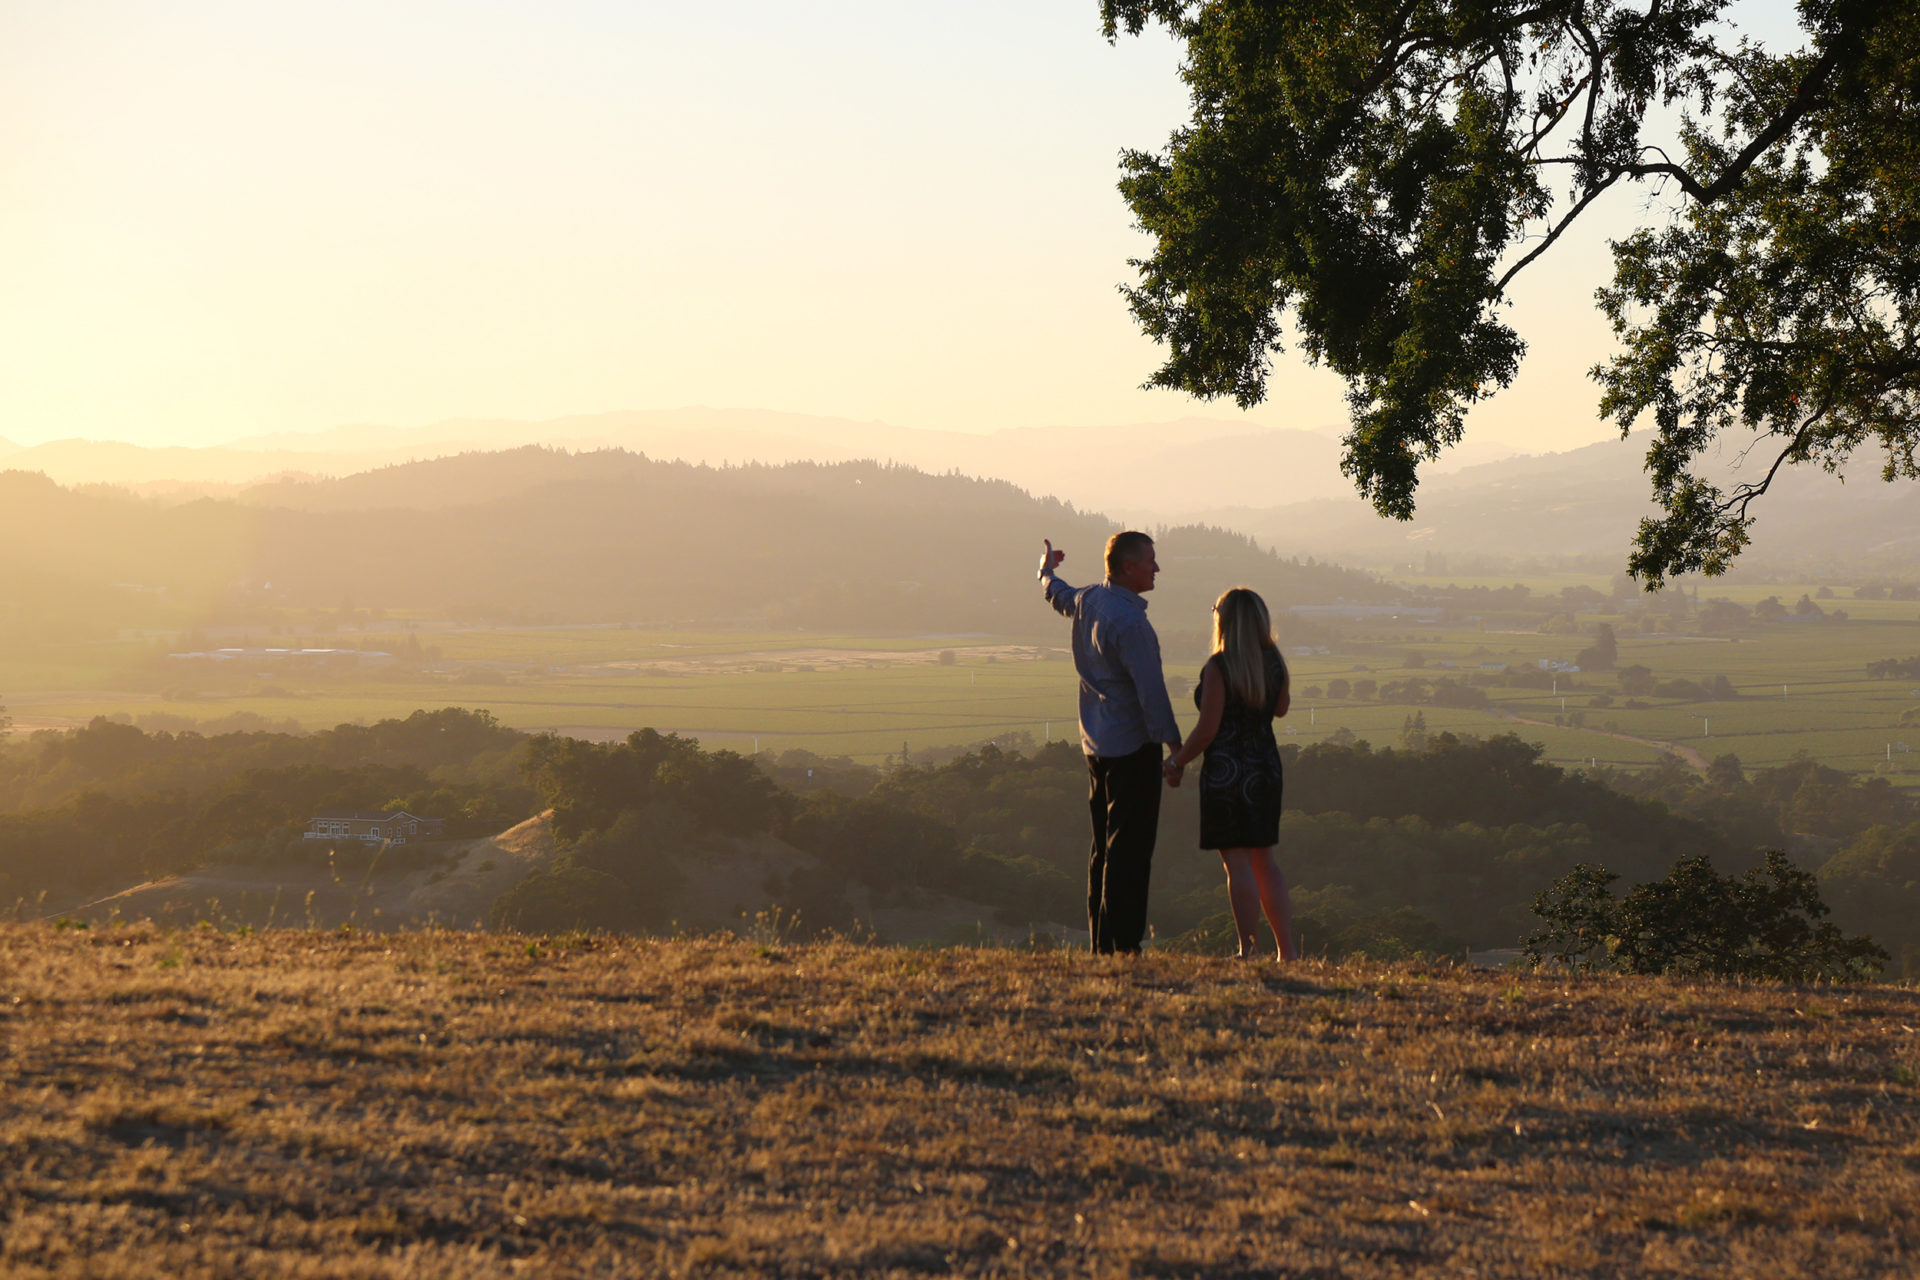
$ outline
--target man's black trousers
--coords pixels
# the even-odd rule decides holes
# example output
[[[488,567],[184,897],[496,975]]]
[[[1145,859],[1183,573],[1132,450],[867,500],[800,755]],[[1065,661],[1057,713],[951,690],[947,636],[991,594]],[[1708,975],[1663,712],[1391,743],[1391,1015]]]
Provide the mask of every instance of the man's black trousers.
[[[1154,742],[1129,755],[1115,757],[1087,756],[1090,781],[1089,806],[1092,830],[1089,866],[1088,905],[1091,948],[1096,953],[1138,953],[1146,928],[1150,865],[1156,839],[1162,787],[1162,746]]]

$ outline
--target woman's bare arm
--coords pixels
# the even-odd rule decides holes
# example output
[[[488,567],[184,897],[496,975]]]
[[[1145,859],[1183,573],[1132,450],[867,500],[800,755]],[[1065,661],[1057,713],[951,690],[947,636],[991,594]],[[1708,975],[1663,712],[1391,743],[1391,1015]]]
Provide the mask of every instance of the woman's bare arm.
[[[1279,693],[1274,704],[1273,717],[1277,719],[1286,716],[1290,707],[1291,694],[1290,687],[1290,671],[1283,665],[1283,671]]]
[[[1223,714],[1226,700],[1224,682],[1215,665],[1210,663],[1203,669],[1201,679],[1201,703],[1198,723],[1187,737],[1181,749],[1167,764],[1170,771],[1182,770],[1187,763],[1201,754],[1217,734]]]

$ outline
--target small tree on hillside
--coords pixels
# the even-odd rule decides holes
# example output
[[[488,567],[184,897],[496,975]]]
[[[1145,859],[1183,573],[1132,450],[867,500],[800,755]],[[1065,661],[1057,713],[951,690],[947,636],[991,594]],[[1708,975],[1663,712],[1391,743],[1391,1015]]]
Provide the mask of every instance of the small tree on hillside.
[[[1628,696],[1643,696],[1653,693],[1656,681],[1652,670],[1644,665],[1634,664],[1621,669],[1618,673],[1618,679],[1621,691]]]
[[[1602,622],[1595,627],[1595,643],[1579,651],[1576,657],[1576,664],[1584,670],[1612,670],[1616,664],[1618,655],[1617,641],[1612,625]]]
[[[1846,981],[1868,979],[1886,966],[1888,954],[1867,936],[1845,937],[1836,925],[1821,919],[1829,913],[1813,874],[1795,865],[1781,851],[1769,850],[1764,865],[1739,877],[1719,875],[1705,856],[1683,857],[1663,880],[1636,886],[1616,901],[1609,889],[1616,876],[1602,867],[1582,863],[1535,900],[1533,910],[1546,926],[1525,941],[1526,953],[1536,964],[1554,960],[1583,970],[1804,981],[1819,979]]]
[[[1416,711],[1413,715],[1406,718],[1403,722],[1401,742],[1404,749],[1415,752],[1421,752],[1427,748],[1429,736],[1428,729],[1423,712]]]

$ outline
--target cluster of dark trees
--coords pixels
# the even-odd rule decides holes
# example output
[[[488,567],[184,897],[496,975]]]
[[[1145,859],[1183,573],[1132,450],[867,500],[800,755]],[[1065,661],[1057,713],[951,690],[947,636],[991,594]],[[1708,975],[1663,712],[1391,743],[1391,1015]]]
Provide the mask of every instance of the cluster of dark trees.
[[[1400,705],[1476,709],[1491,705],[1485,689],[1495,687],[1547,690],[1556,686],[1563,692],[1591,688],[1577,676],[1519,664],[1500,671],[1475,671],[1432,679],[1417,676],[1378,681],[1368,677],[1331,679],[1325,686],[1307,686],[1301,695],[1309,698],[1356,699]],[[1732,701],[1742,696],[1723,673],[1697,679],[1678,677],[1662,680],[1646,665],[1631,664],[1617,671],[1618,691],[1629,697],[1658,697],[1689,701]],[[1612,705],[1612,694],[1602,691],[1591,703],[1596,706]],[[1878,672],[1870,665],[1869,675],[1898,674]]]
[[[1491,687],[1550,688],[1556,677],[1546,670],[1529,666],[1519,666],[1499,671],[1476,671],[1458,676],[1410,677],[1381,681],[1368,677],[1330,679],[1325,686],[1307,685],[1299,695],[1311,699],[1323,696],[1340,701],[1351,699],[1406,705],[1429,705],[1478,709],[1490,705],[1484,690]],[[1561,676],[1563,687],[1575,687],[1572,678]]]
[[[1880,580],[1871,580],[1854,587],[1852,594],[1853,598],[1867,600],[1883,599],[1904,600],[1920,600],[1920,585],[1912,582],[1888,582]]]
[[[1027,753],[986,746],[937,767],[903,767],[884,774],[842,767],[839,787],[797,795],[740,787],[751,765],[725,752],[707,754],[671,735],[640,734],[611,746],[555,741],[533,747],[536,786],[569,848],[556,870],[502,902],[502,924],[660,925],[673,915],[677,894],[699,870],[698,833],[726,821],[730,834],[769,831],[811,857],[774,876],[769,888],[780,905],[814,928],[858,928],[861,908],[913,905],[935,892],[982,904],[1007,925],[1079,924],[1084,915],[1085,760],[1070,744],[1057,742]],[[1463,836],[1451,810],[1432,822],[1412,818],[1404,803],[1379,810],[1380,789],[1355,777],[1330,797],[1357,812],[1289,816],[1289,860],[1305,887],[1326,889],[1328,907],[1347,925],[1408,906],[1398,887],[1383,900],[1374,887],[1417,883],[1447,891],[1401,925],[1424,942],[1451,948],[1461,937],[1522,922],[1524,901],[1508,923],[1486,919],[1482,875],[1465,888],[1450,876],[1489,839],[1483,831]],[[1164,939],[1198,927],[1221,908],[1218,859],[1189,847],[1198,819],[1189,787],[1165,798],[1162,848],[1155,869],[1155,932]],[[1312,795],[1327,778],[1397,768],[1395,753],[1315,748],[1306,753],[1301,789]],[[1500,825],[1493,846],[1526,840],[1505,831],[1540,806],[1507,792],[1477,815]],[[1504,744],[1444,759],[1464,775],[1505,775]],[[741,803],[717,802],[730,786]],[[802,752],[784,765],[798,771]]]
[[[1649,774],[1572,774],[1541,761],[1539,749],[1510,735],[1473,743],[1442,733],[1415,749],[1374,750],[1364,743],[1286,747],[1288,796],[1281,851],[1310,947],[1384,953],[1516,944],[1534,928],[1533,900],[1579,864],[1602,865],[1631,884],[1658,880],[1684,857],[1705,856],[1732,875],[1763,866],[1764,849],[1792,847],[1831,895],[1840,926],[1870,933],[1910,966],[1920,962],[1920,810],[1882,779],[1859,779],[1805,760],[1748,775],[1729,757],[1702,776],[1672,762]],[[997,907],[1008,921],[1043,917],[1071,924],[1081,915],[1084,763],[1069,745],[1056,743],[1026,755],[987,748],[937,769],[897,769],[860,797],[821,792],[793,820],[792,837],[849,880],[876,886],[936,883]],[[1190,848],[1198,818],[1188,789],[1168,793],[1155,869],[1154,924],[1161,937],[1203,927],[1220,909],[1218,859]]]
[[[1483,708],[1491,705],[1485,689],[1495,687],[1547,690],[1556,686],[1563,692],[1591,687],[1580,680],[1588,665],[1581,662],[1581,674],[1559,673],[1533,665],[1513,665],[1501,670],[1475,671],[1434,678],[1412,676],[1380,681],[1367,677],[1356,678],[1336,677],[1323,686],[1307,686],[1301,695],[1312,699],[1323,696],[1337,700],[1358,699],[1400,705],[1457,708]],[[1616,677],[1619,691],[1630,697],[1652,696],[1690,701],[1732,701],[1742,696],[1723,673],[1697,679],[1679,677],[1663,680],[1644,664],[1631,664],[1618,670]],[[1602,693],[1594,705],[1611,705],[1611,693]],[[1880,664],[1869,665],[1869,675],[1900,674],[1875,670]],[[1610,658],[1599,670],[1613,666]]]
[[[1384,702],[1466,709],[1484,708],[1490,705],[1490,700],[1483,689],[1460,679],[1442,677],[1433,681],[1416,678],[1388,682],[1381,687],[1379,697]]]
[[[447,820],[449,835],[479,835],[494,832],[532,813],[533,793],[518,771],[523,735],[500,725],[486,712],[446,709],[366,726],[347,725],[305,737],[278,733],[152,733],[101,718],[72,733],[39,733],[27,744],[0,751],[0,904],[24,899],[64,905],[203,864],[268,856],[299,857],[305,824],[320,808],[403,809]]]
[[[663,929],[681,918],[682,895],[718,838],[749,836],[782,827],[795,808],[795,800],[749,759],[729,750],[703,751],[695,741],[648,729],[634,732],[623,742],[602,744],[545,734],[528,741],[521,764],[552,821],[562,852],[555,865],[528,878],[495,903],[491,919],[494,926],[539,931],[576,927],[634,930]]]
[[[1617,677],[1621,693],[1636,697],[1653,696],[1698,701],[1728,701],[1741,696],[1724,674],[1716,674],[1701,680],[1682,678],[1660,680],[1650,668],[1642,664],[1632,664],[1619,670]]]
[[[1841,923],[1911,947],[1915,928],[1887,910],[1864,917],[1860,862],[1888,843],[1884,830],[1838,861],[1842,837],[1920,818],[1907,799],[1878,779],[1864,782],[1803,762],[1747,777],[1730,759],[1702,778],[1671,766],[1650,776],[1573,774],[1540,761],[1540,749],[1510,735],[1476,742],[1441,733],[1410,748],[1375,750],[1365,743],[1285,747],[1289,799],[1280,848],[1309,950],[1398,954],[1517,944],[1535,927],[1534,900],[1581,864],[1604,866],[1632,884],[1658,879],[1683,858],[1703,856],[1734,874],[1762,866],[1764,848],[1812,841],[1839,896]],[[814,928],[858,929],[862,907],[914,904],[933,891],[983,905],[1006,925],[1078,924],[1084,912],[1084,759],[1066,742],[1018,752],[986,746],[940,765],[876,771],[795,751],[758,769],[730,752],[704,753],[687,741],[645,733],[609,747],[544,739],[533,748],[538,791],[572,844],[560,867],[502,904],[501,924],[664,927],[700,864],[702,832],[772,833],[811,857],[769,877],[774,899]],[[1217,857],[1194,848],[1195,794],[1188,788],[1167,793],[1154,875],[1153,927],[1160,938],[1217,933],[1222,889]],[[1900,872],[1898,855],[1871,862],[1881,892],[1889,875],[1920,875],[1920,856]],[[802,794],[772,787],[767,773],[803,778],[830,781]]]
[[[549,808],[563,857],[498,905],[498,924],[532,928],[666,928],[713,869],[715,854],[748,842],[771,854],[760,891],[809,927],[855,929],[874,907],[924,904],[933,893],[977,904],[1008,926],[1079,925],[1084,913],[1085,761],[1067,742],[1014,751],[987,745],[938,764],[900,763],[884,771],[800,752],[753,759],[647,729],[611,745],[506,730],[484,712],[450,709],[312,735],[151,733],[104,721],[0,751],[0,891],[10,900],[46,893],[54,907],[209,862],[301,856],[300,830],[316,808],[401,808],[450,820],[449,836],[486,834]],[[1483,741],[1423,733],[1390,750],[1347,741],[1285,747],[1288,799],[1280,852],[1310,951],[1400,953],[1518,944],[1536,925],[1533,901],[1580,865],[1602,866],[1631,885],[1658,879],[1684,857],[1702,856],[1730,875],[1762,866],[1762,850],[1784,848],[1817,875],[1843,929],[1867,932],[1893,953],[1899,973],[1920,963],[1920,809],[1882,778],[1861,779],[1804,759],[1749,774],[1729,755],[1698,774],[1671,760],[1654,771],[1571,773],[1541,761],[1539,748],[1508,734]],[[1223,900],[1218,858],[1194,848],[1198,804],[1192,787],[1167,792],[1154,875],[1153,926],[1162,940],[1216,927]]]
[[[1696,818],[1740,848],[1783,848],[1815,873],[1836,922],[1848,932],[1863,931],[1895,956],[1891,971],[1909,976],[1920,971],[1920,805],[1882,777],[1863,778],[1824,766],[1804,754],[1781,766],[1746,773],[1735,755],[1720,756],[1705,771],[1693,771],[1671,757],[1656,768],[1638,772],[1600,770],[1596,776],[1616,791],[1659,803],[1672,812]]]
[[[1679,860],[1664,879],[1637,884],[1617,898],[1610,887],[1618,877],[1601,867],[1581,864],[1535,901],[1544,927],[1526,940],[1526,953],[1536,962],[1549,960],[1587,971],[1753,978],[1801,982],[1861,980],[1881,973],[1890,956],[1867,935],[1849,937],[1832,921],[1815,876],[1776,849],[1767,851],[1764,864],[1739,876],[1720,874],[1706,857],[1694,855]]]
[[[1870,661],[1866,667],[1866,675],[1873,679],[1920,679],[1920,655],[1903,659],[1885,659]]]
[[[1601,623],[1595,629],[1595,643],[1580,650],[1575,657],[1575,664],[1585,671],[1611,670],[1616,666],[1618,658],[1617,638],[1611,624]]]

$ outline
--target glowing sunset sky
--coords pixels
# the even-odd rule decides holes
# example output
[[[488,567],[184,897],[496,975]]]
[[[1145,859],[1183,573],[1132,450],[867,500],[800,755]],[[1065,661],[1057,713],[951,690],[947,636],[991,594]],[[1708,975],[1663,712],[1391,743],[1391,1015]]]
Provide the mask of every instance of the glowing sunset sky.
[[[1185,113],[1174,48],[1162,38],[1103,42],[1095,0],[681,4],[592,2],[172,0],[168,3],[0,0],[0,435],[21,444],[76,435],[182,445],[361,421],[411,426],[454,416],[542,418],[577,412],[699,404],[748,406],[959,429],[1235,415],[1231,407],[1136,389],[1158,362],[1115,291],[1143,246],[1114,187],[1121,147],[1158,148]],[[1605,256],[1590,240],[1533,275],[1515,313],[1534,349],[1517,386],[1476,415],[1474,435],[1540,451],[1605,437],[1584,370],[1605,352],[1607,335],[1590,302]],[[1337,381],[1284,356],[1259,421],[1315,428],[1343,419]]]

